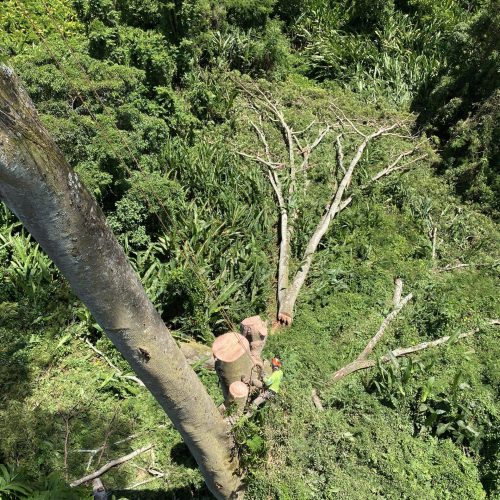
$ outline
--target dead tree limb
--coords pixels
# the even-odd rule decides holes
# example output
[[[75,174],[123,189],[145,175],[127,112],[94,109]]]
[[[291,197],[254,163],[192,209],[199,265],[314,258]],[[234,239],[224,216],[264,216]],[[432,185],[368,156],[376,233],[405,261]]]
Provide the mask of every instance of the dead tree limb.
[[[277,318],[280,323],[287,325],[292,322],[296,300],[306,280],[319,244],[337,215],[351,204],[355,193],[348,193],[356,170],[369,144],[383,136],[391,134],[404,125],[399,122],[379,127],[374,130],[374,124],[363,122],[364,130],[334,104],[330,107],[337,119],[330,122],[314,119],[303,130],[295,131],[278,103],[273,100],[270,95],[257,86],[241,82],[236,82],[247,98],[249,109],[258,116],[258,120],[249,119],[249,123],[255,132],[264,151],[258,153],[237,151],[239,155],[260,165],[268,177],[275,195],[279,218],[279,247],[277,289]],[[293,231],[299,213],[298,192],[305,196],[309,185],[308,172],[311,167],[310,160],[312,154],[323,143],[327,143],[326,139],[332,131],[340,129],[343,131],[335,137],[337,169],[333,169],[333,180],[330,197],[325,210],[307,244],[295,275],[290,276],[290,259]],[[426,155],[412,157],[419,146],[399,153],[391,163],[371,177],[369,184],[358,187],[356,193],[365,189],[371,184],[395,172],[408,168]],[[286,151],[272,151],[264,125],[264,119],[278,132],[282,139]],[[354,150],[348,165],[344,165],[345,159],[343,139],[348,133],[362,138]],[[367,127],[372,127],[370,131],[365,131]]]
[[[449,264],[444,267],[435,269],[435,272],[448,272],[453,271],[458,269],[471,268],[485,268],[489,267],[493,268],[497,267],[500,263],[499,261],[489,263],[467,263]]]
[[[395,282],[395,288],[393,296],[393,307],[397,307],[401,301],[403,287],[403,283],[401,279],[402,278],[396,278],[394,284]]]
[[[359,146],[328,206],[326,212],[321,218],[305,249],[299,269],[296,273],[291,285],[287,289],[283,299],[279,304],[278,319],[281,322],[287,324],[291,323],[296,300],[308,274],[316,251],[320,242],[327,231],[333,219],[339,211],[345,191],[350,185],[355,167],[357,166],[367,145],[373,140],[381,136],[385,133],[396,128],[398,125],[397,123],[387,127],[380,128],[375,132],[367,136]]]
[[[311,398],[314,405],[319,411],[324,411],[324,408],[320,399],[317,393],[316,389],[313,388],[311,394]]]
[[[330,382],[334,383],[340,380],[349,374],[362,368],[366,368],[373,365],[374,361],[367,359],[383,335],[390,323],[394,320],[401,310],[411,299],[413,295],[411,293],[398,301],[391,313],[384,318],[377,332],[370,340],[363,350],[355,360],[337,371],[332,377]],[[394,301],[400,298],[403,285],[401,279],[396,279],[395,282]]]
[[[352,362],[336,372],[332,378],[331,382],[337,382],[346,376],[354,372],[372,367],[377,365],[377,363],[388,363],[394,358],[405,356],[433,347],[439,346],[448,342],[454,338],[457,340],[473,336],[480,331],[480,327],[475,329],[455,336],[445,336],[432,341],[428,341],[407,347],[394,349],[387,354],[381,357],[377,360],[371,360],[365,359]],[[500,320],[494,319],[487,323],[492,326],[500,324]]]
[[[373,338],[369,342],[360,355],[358,356],[357,361],[363,360],[367,358],[371,353],[383,335],[386,329],[389,325],[396,317],[404,306],[412,299],[413,295],[410,293],[400,300],[398,304],[391,312],[383,321],[379,329]]]
[[[116,466],[131,460],[137,456],[151,449],[154,445],[149,444],[124,456],[120,458],[112,460],[93,473],[83,477],[70,483],[70,487],[75,487],[92,480],[102,475],[110,469]]]
[[[122,371],[115,365],[111,362],[109,358],[92,344],[89,339],[85,339],[85,343],[97,354],[103,359],[105,360],[107,364],[117,372],[118,377],[124,379],[132,381],[136,383],[142,387],[145,387],[144,383],[137,377],[129,375],[124,375]]]

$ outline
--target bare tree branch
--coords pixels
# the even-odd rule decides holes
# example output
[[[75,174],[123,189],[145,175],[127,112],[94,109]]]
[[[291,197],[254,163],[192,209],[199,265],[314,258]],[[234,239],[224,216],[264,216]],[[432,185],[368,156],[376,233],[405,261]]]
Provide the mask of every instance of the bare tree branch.
[[[290,243],[289,234],[288,215],[285,202],[282,191],[281,184],[276,172],[270,171],[269,174],[269,178],[275,192],[278,201],[280,212],[280,244],[278,268],[278,285],[277,294],[278,302],[281,302],[288,286],[289,272],[289,263]]]
[[[338,134],[335,139],[336,143],[337,159],[337,163],[340,169],[343,173],[344,175],[346,174],[346,170],[344,164],[344,157],[343,148],[341,140],[342,138],[342,134]]]
[[[397,307],[401,301],[403,286],[403,282],[400,278],[396,278],[395,281],[395,288],[393,296],[393,307]]]
[[[366,190],[372,183],[377,181],[386,176],[391,174],[396,171],[400,171],[407,168],[411,165],[424,158],[428,156],[427,154],[423,154],[404,164],[399,166],[396,165],[396,161],[389,166],[375,174],[370,180],[370,183],[363,185],[359,188],[360,192]],[[341,202],[338,212],[339,213],[350,205],[354,197],[354,194],[352,194]],[[397,160],[398,161],[402,158],[400,154]]]
[[[274,162],[267,160],[266,160],[259,156],[253,155],[240,151],[236,151],[237,154],[248,159],[250,159],[256,162],[261,163],[271,170],[276,170],[280,169],[284,167],[283,163]]]
[[[271,158],[269,145],[263,130],[262,120],[262,116],[259,114],[260,129],[253,121],[250,121],[251,124],[256,131],[260,139],[264,146],[266,154],[266,156],[269,162],[272,163]]]
[[[292,284],[287,290],[283,302],[279,304],[278,320],[288,325],[293,315],[293,311],[296,300],[310,269],[314,255],[321,240],[328,229],[331,222],[339,210],[345,190],[349,187],[354,170],[360,160],[363,153],[369,143],[373,140],[398,127],[398,122],[390,126],[379,128],[377,131],[367,136],[359,146],[354,156],[351,161],[347,170],[326,212],[320,220],[305,249],[301,264],[293,280]]]
[[[412,297],[411,293],[402,299],[401,298],[403,283],[398,277],[395,281],[395,288],[393,297],[394,307],[390,314],[385,317],[380,326],[377,332],[370,340],[358,357],[352,362],[337,371],[330,380],[332,384],[343,378],[347,375],[362,368],[372,366],[375,362],[367,359],[383,335],[388,326],[396,317],[401,310],[409,301]]]
[[[322,142],[331,130],[337,128],[334,123],[321,124],[317,134],[313,141],[304,146],[305,138],[298,139],[318,123],[315,119],[302,130],[294,131],[276,102],[256,85],[251,87],[239,82],[240,87],[249,99],[251,108],[258,114],[260,126],[251,120],[251,124],[265,148],[265,157],[239,152],[240,155],[266,166],[269,171],[269,179],[274,190],[280,211],[280,251],[278,269],[278,320],[282,323],[291,324],[295,303],[308,274],[317,248],[335,216],[352,202],[354,194],[344,197],[352,182],[353,174],[370,142],[382,136],[394,133],[403,124],[397,123],[380,127],[371,133],[365,132],[334,103],[330,107],[337,118],[341,128],[363,137],[348,164],[344,166],[343,134],[339,134],[335,139],[338,170],[342,172],[342,177],[339,183],[333,187],[331,197],[307,244],[298,270],[289,285],[289,271],[290,249],[294,224],[298,216],[299,205],[296,200],[299,178],[302,183],[300,189],[305,192],[309,182],[307,176],[311,154]],[[272,160],[271,150],[264,132],[262,120],[263,115],[274,124],[281,133],[288,155],[288,165],[277,163]],[[376,173],[370,180],[374,182],[392,173],[405,168],[427,155],[420,156],[401,165],[403,159],[413,154],[417,148],[400,153],[386,168]],[[299,169],[295,164],[295,156],[302,157]],[[286,175],[286,194],[280,181]],[[363,127],[373,127],[374,123],[363,121]],[[361,186],[362,191],[368,186]]]
[[[445,336],[435,340],[423,342],[412,346],[394,349],[387,354],[381,357],[377,360],[371,360],[365,359],[361,360],[357,360],[347,365],[335,373],[330,382],[337,382],[346,376],[354,372],[376,366],[378,362],[383,363],[390,362],[392,358],[400,357],[412,354],[432,347],[436,347],[445,343],[454,338],[457,340],[472,336],[480,331],[480,327],[468,332],[460,334],[457,336]],[[489,321],[488,325],[500,325],[500,320],[494,319]]]
[[[70,483],[70,487],[75,487],[99,477],[113,467],[121,464],[131,460],[137,456],[151,449],[153,446],[151,443],[139,449],[134,451],[129,454],[117,459],[113,460],[109,462],[93,473],[83,477]]]
[[[393,311],[384,319],[379,329],[375,335],[369,342],[362,352],[355,361],[361,361],[366,359],[371,353],[383,335],[386,329],[390,323],[394,320],[401,310],[413,297],[412,292],[399,301],[398,305],[394,307]]]
[[[432,255],[431,253],[432,261],[436,259],[437,239],[437,227],[433,226],[429,236],[430,236],[432,245]]]
[[[321,401],[317,393],[316,389],[313,388],[311,394],[311,398],[314,405],[319,411],[324,411],[324,409]]]
[[[346,121],[356,133],[360,135],[361,137],[366,138],[366,134],[362,133],[354,124],[353,121],[348,118],[345,114],[343,110],[338,107],[335,103],[331,103],[331,108],[333,108],[333,111],[338,120],[343,124]]]
[[[116,371],[119,378],[121,378],[132,381],[141,386],[141,387],[145,387],[144,383],[136,376],[128,375],[124,375],[122,371],[115,365],[110,361],[108,357],[94,346],[89,340],[90,339],[85,339],[85,343],[97,354],[103,359],[105,360],[108,365]]]
[[[319,134],[313,143],[309,144],[304,147],[299,146],[300,153],[303,158],[299,171],[305,171],[309,166],[309,159],[314,149],[319,145],[331,128],[329,124],[325,129],[321,130]]]
[[[307,127],[302,130],[298,131],[293,131],[293,135],[295,136],[304,134],[307,131],[316,123],[316,120],[313,120]]]
[[[442,268],[435,269],[436,272],[446,272],[453,271],[453,270],[466,268],[473,267],[477,268],[486,267],[490,267],[494,268],[500,264],[499,260],[495,262],[491,263],[478,263],[472,264],[474,263],[466,264],[468,263],[449,264]]]

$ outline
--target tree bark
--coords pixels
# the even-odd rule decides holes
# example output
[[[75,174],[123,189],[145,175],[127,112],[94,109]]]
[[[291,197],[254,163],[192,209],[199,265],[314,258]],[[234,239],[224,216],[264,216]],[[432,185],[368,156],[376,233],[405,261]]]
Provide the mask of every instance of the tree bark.
[[[250,353],[250,348],[248,340],[241,335],[235,332],[228,332],[216,338],[212,347],[213,356],[215,357],[215,368],[219,378],[223,395],[224,396],[226,408],[231,401],[229,389],[233,382],[241,381],[242,377],[251,380],[254,371],[255,362]]]
[[[246,337],[249,343],[251,355],[256,359],[261,360],[261,354],[265,344],[266,338],[267,340],[268,331],[266,323],[258,316],[253,316],[244,319],[240,324],[240,331],[242,335]]]
[[[19,218],[64,275],[77,295],[86,305],[112,341],[166,412],[180,433],[197,462],[211,492],[218,498],[237,498],[242,484],[237,474],[238,462],[231,454],[233,443],[227,427],[205,389],[189,365],[151,303],[119,244],[106,223],[104,215],[90,194],[82,185],[42,124],[31,101],[11,69],[0,64],[0,197]]]

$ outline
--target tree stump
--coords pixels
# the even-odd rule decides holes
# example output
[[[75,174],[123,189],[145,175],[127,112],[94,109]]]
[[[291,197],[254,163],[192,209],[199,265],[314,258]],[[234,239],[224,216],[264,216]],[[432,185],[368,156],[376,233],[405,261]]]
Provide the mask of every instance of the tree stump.
[[[258,315],[244,319],[240,324],[240,331],[242,335],[246,337],[249,342],[251,354],[257,359],[261,361],[261,354],[267,338],[268,332],[266,323]]]
[[[102,482],[100,478],[96,478],[92,481],[93,493],[93,499],[96,500],[106,500],[108,495]]]
[[[251,379],[254,365],[254,361],[250,353],[250,346],[248,340],[241,335],[235,332],[228,332],[216,338],[212,347],[212,352],[215,358],[215,368],[219,378],[223,395],[227,407],[230,400],[229,388],[233,382],[241,382],[242,377]]]
[[[236,381],[231,384],[229,388],[228,403],[236,405],[236,413],[238,414],[242,413],[245,407],[249,394],[249,389],[248,385],[241,381]]]

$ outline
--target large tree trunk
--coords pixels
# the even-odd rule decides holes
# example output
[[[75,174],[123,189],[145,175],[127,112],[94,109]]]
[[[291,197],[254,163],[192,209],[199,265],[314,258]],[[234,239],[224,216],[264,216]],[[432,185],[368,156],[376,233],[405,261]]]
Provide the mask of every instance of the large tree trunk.
[[[136,373],[166,412],[182,436],[197,462],[209,488],[217,498],[236,498],[241,485],[237,472],[238,461],[231,455],[232,441],[227,427],[213,402],[181,352],[150,301],[120,246],[106,223],[104,215],[90,194],[82,185],[41,123],[29,98],[10,69],[0,64],[0,197],[19,218],[64,275],[79,298],[83,301]]]

